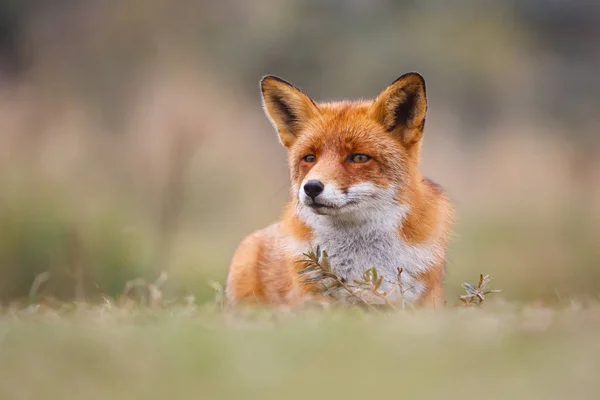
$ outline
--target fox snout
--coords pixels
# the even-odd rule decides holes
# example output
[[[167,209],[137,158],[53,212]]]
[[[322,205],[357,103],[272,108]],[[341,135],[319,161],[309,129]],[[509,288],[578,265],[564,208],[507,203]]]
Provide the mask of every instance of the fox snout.
[[[322,180],[313,178],[307,178],[301,186],[298,194],[298,198],[302,204],[321,214],[324,209],[336,209],[345,205],[347,201],[342,191],[338,189],[336,184],[332,182],[323,182]]]
[[[341,188],[334,182],[328,182],[313,178],[308,178],[300,187],[298,194],[298,199],[300,204],[310,209],[317,214],[336,214],[351,211],[353,207],[357,205],[361,197],[361,188],[365,184],[352,186],[346,190]]]
[[[317,197],[318,196],[324,191],[325,187],[323,183],[319,180],[318,180],[313,179],[306,182],[303,187],[305,194],[315,202]]]

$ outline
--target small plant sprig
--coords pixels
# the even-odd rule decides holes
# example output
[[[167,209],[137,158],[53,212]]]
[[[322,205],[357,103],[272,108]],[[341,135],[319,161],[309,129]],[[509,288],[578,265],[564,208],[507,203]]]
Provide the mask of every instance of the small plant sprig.
[[[476,287],[473,285],[466,282],[463,283],[462,286],[465,290],[467,294],[459,296],[459,298],[463,303],[466,306],[474,305],[479,306],[482,304],[485,299],[485,296],[492,293],[499,293],[503,290],[496,290],[488,289],[489,282],[491,281],[491,277],[489,275],[485,275],[480,274],[480,278],[478,283]]]
[[[364,272],[361,280],[357,280],[353,281],[358,285],[357,291],[368,291],[378,298],[382,300],[384,304],[397,311],[398,309],[393,302],[389,301],[389,297],[398,290],[400,291],[400,297],[403,310],[405,307],[404,294],[408,291],[413,289],[413,287],[403,288],[402,285],[402,273],[404,272],[403,268],[397,268],[397,278],[390,289],[387,291],[379,290],[383,280],[383,276],[378,275],[377,269],[375,267],[371,267]]]
[[[382,289],[382,285],[384,277],[380,275],[375,267],[365,270],[360,280],[354,280],[351,285],[332,271],[328,255],[326,251],[317,246],[316,250],[307,252],[303,254],[305,258],[297,262],[304,264],[304,269],[300,270],[299,275],[304,275],[304,282],[313,282],[322,284],[321,294],[325,296],[331,296],[336,292],[340,290],[344,290],[352,297],[356,299],[361,303],[371,309],[379,311],[375,306],[383,304],[395,310],[399,309],[389,299],[397,290],[400,290],[403,309],[405,305],[403,294],[407,291],[413,288],[402,289],[402,278],[403,268],[397,268],[398,274],[397,279],[387,291]],[[360,294],[367,293],[369,299],[378,299],[378,301],[371,302]]]
[[[374,306],[362,298],[357,290],[353,290],[350,286],[346,284],[344,280],[332,272],[328,254],[318,246],[315,251],[311,250],[303,254],[305,258],[297,262],[305,265],[304,269],[300,270],[297,274],[305,276],[304,282],[319,282],[322,284],[321,293],[325,296],[329,296],[341,289],[345,290],[350,296],[355,298],[369,308],[378,311]]]

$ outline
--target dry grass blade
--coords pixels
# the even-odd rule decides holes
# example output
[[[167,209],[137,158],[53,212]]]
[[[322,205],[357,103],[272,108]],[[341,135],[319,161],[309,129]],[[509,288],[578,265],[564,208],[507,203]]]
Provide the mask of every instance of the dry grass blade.
[[[51,275],[49,271],[45,271],[45,272],[39,274],[35,277],[30,289],[29,296],[30,301],[33,302],[37,299],[37,296],[41,287],[45,283],[50,279]]]
[[[145,279],[141,278],[132,279],[126,283],[122,295],[121,303],[126,302],[131,300],[132,294],[140,289],[143,289],[137,294],[139,295],[141,304],[146,304],[152,308],[157,308],[162,305],[163,293],[161,288],[164,284],[168,277],[167,273],[163,271],[155,281],[148,283]]]
[[[225,305],[224,289],[222,284],[218,282],[214,281],[210,281],[209,284],[211,288],[215,291],[214,308],[216,309],[223,310]]]

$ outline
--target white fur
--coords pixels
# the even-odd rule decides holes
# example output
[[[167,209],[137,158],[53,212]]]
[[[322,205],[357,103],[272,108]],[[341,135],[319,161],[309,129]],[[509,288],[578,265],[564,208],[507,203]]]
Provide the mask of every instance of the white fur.
[[[291,240],[287,248],[295,254],[301,254],[318,245],[328,253],[333,271],[349,283],[361,278],[364,271],[373,266],[384,277],[383,290],[389,290],[397,280],[397,268],[403,268],[402,279],[402,289],[404,301],[414,301],[424,290],[423,285],[415,280],[415,275],[424,272],[441,258],[441,247],[435,242],[412,245],[403,241],[399,234],[400,225],[410,211],[410,206],[395,201],[396,187],[381,188],[371,183],[362,183],[349,188],[346,195],[329,182],[322,194],[317,197],[318,202],[339,207],[332,211],[314,210],[307,206],[311,201],[303,192],[294,188],[299,200],[296,211],[299,218],[313,230],[314,236],[310,243],[303,241]],[[398,299],[401,294],[397,289],[390,300]]]

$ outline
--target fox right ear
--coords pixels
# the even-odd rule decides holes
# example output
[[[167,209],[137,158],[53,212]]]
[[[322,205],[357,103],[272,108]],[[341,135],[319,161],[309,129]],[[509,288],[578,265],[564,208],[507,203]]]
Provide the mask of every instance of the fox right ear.
[[[277,131],[281,142],[285,147],[289,147],[293,144],[300,132],[305,122],[316,114],[318,109],[313,100],[293,85],[278,77],[270,75],[262,78],[260,84],[262,95],[262,102],[267,116]]]
[[[381,123],[382,123],[388,132],[392,132],[398,135],[404,144],[409,146],[419,141],[423,134],[427,105],[425,82],[422,76],[414,71],[403,75],[386,88],[377,98],[371,108],[372,115]]]

